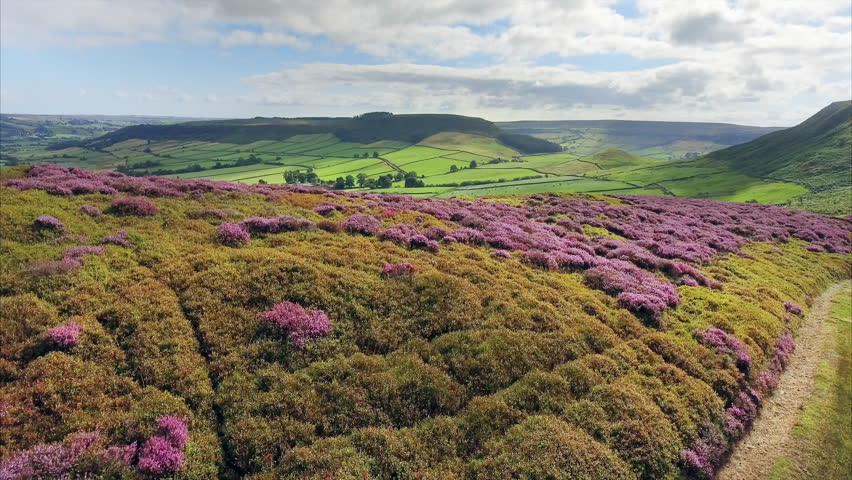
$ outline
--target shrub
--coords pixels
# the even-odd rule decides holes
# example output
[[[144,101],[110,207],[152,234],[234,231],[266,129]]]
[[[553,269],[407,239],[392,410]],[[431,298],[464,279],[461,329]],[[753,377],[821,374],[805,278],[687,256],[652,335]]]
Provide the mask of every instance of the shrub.
[[[10,458],[0,462],[0,479],[8,480],[27,479],[50,479],[71,478],[71,469],[100,441],[100,435],[95,432],[87,432],[74,435],[66,442],[60,444],[38,445],[19,453]]]
[[[152,216],[158,213],[159,211],[158,207],[146,198],[142,197],[116,197],[111,203],[111,210],[115,213],[120,215],[139,216]]]
[[[261,314],[260,319],[271,326],[278,333],[287,335],[291,343],[301,350],[308,341],[313,341],[327,335],[331,332],[330,319],[325,312],[317,310],[307,310],[297,304],[290,302],[284,302],[276,305],[270,310]]]
[[[439,245],[436,241],[428,239],[427,237],[421,234],[411,236],[410,243],[410,247],[418,249],[424,249],[433,252],[437,252],[439,249]]]
[[[386,276],[390,277],[409,276],[414,274],[417,270],[415,266],[407,262],[396,264],[391,264],[385,263],[383,266],[383,272]]]
[[[331,233],[338,233],[342,231],[343,227],[339,223],[327,220],[322,220],[316,224],[318,229]]]
[[[128,239],[128,232],[124,230],[120,230],[113,235],[103,237],[101,241],[102,244],[111,244],[120,246],[126,248],[130,248],[130,243]]]
[[[788,301],[784,303],[785,310],[789,313],[796,315],[801,315],[803,310],[801,306],[796,303]]]
[[[91,217],[97,217],[103,214],[102,213],[101,209],[95,206],[89,205],[83,205],[79,208],[82,213]]]
[[[49,230],[58,232],[64,230],[65,226],[60,220],[52,216],[38,216],[33,222],[33,228],[36,230]]]
[[[216,234],[216,239],[220,244],[231,247],[239,247],[249,242],[250,238],[250,234],[245,230],[241,224],[229,223],[222,223],[217,227]]]
[[[505,250],[495,250],[490,253],[490,257],[497,259],[508,259],[512,257],[511,253]]]
[[[587,479],[626,480],[636,478],[628,465],[610,450],[587,434],[552,416],[532,416],[513,427],[502,437],[489,443],[486,447],[486,457],[472,463],[476,478],[544,478],[556,480]]]
[[[370,236],[375,235],[378,231],[381,225],[381,221],[370,215],[362,215],[354,215],[346,219],[343,224],[345,230],[351,233],[357,233]]]
[[[156,475],[162,475],[178,472],[184,465],[184,450],[188,437],[188,428],[185,419],[172,416],[158,418],[158,433],[148,438],[143,445],[139,452],[138,468],[141,472]]]
[[[752,362],[746,346],[736,338],[720,329],[713,327],[709,327],[696,335],[700,342],[714,349],[720,353],[732,357],[735,361],[737,366],[741,371],[746,372],[750,369]]]
[[[82,327],[76,322],[72,321],[67,324],[50,329],[44,336],[45,342],[52,347],[62,350],[70,349],[78,343]]]

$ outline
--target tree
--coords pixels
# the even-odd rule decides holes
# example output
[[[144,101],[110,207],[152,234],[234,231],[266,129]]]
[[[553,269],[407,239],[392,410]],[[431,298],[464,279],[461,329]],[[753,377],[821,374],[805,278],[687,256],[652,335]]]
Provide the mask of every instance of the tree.
[[[418,187],[422,187],[424,186],[424,182],[415,177],[407,177],[405,180],[405,187],[408,188]]]
[[[395,181],[401,181],[404,177],[402,173],[401,172],[397,172],[394,176]]]
[[[478,165],[476,161],[474,160],[470,162],[469,168],[474,169],[478,167]]]
[[[334,187],[335,189],[340,190],[345,189],[346,186],[344,177],[338,177],[336,178]]]
[[[390,175],[383,175],[378,178],[376,185],[377,188],[390,188],[393,184],[393,177]]]
[[[363,154],[363,158],[367,158],[369,157],[369,153],[368,152],[364,152]]]
[[[262,185],[266,185],[268,183],[263,179],[259,179],[258,182],[258,184]]]
[[[379,157],[379,155],[377,151],[374,151],[372,155],[374,159]]]
[[[377,184],[377,182],[375,178],[367,178],[365,181],[365,186],[368,188],[372,189],[376,188]]]
[[[450,173],[453,173],[458,171],[459,169],[454,163],[450,168]]]
[[[346,188],[350,188],[354,187],[355,183],[355,178],[351,175],[347,175],[345,178],[345,184]]]
[[[367,175],[363,173],[359,173],[356,178],[357,178],[357,183],[360,187],[364,187],[367,179]]]
[[[357,153],[355,153],[354,155],[353,153],[353,158],[358,158],[361,156]]]

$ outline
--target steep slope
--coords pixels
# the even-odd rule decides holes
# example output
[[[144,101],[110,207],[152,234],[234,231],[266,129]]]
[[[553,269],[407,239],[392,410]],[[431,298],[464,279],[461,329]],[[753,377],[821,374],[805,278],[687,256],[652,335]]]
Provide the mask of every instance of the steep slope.
[[[555,480],[643,480],[709,476],[750,425],[789,359],[794,334],[808,308],[807,298],[848,274],[849,222],[770,206],[655,197],[576,197],[541,195],[475,201],[418,199],[411,196],[332,192],[323,189],[148,177],[39,165],[0,172],[0,478],[24,478],[55,457],[45,478],[69,476],[134,479],[444,479],[551,478]]]
[[[714,152],[708,155],[707,159],[723,162],[732,169],[753,176],[785,180],[805,186],[810,192],[797,202],[801,205],[812,206],[827,213],[852,214],[852,101],[833,103],[797,126],[769,134],[747,143]]]

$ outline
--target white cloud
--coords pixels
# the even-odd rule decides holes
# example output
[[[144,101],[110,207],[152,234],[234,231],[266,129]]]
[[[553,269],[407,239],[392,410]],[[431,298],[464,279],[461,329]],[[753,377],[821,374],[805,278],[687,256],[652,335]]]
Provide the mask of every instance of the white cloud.
[[[803,113],[852,95],[852,24],[848,0],[635,0],[636,19],[618,14],[615,0],[371,0],[3,0],[0,4],[0,40],[4,46],[22,47],[79,46],[111,46],[153,42],[189,42],[227,48],[281,46],[310,50],[314,38],[371,55],[379,65],[309,64],[253,76],[244,81],[250,91],[232,95],[200,97],[208,104],[239,106],[249,105],[312,114],[311,108],[327,111],[381,109],[451,111],[461,113],[499,115],[503,118],[564,118],[588,115],[743,121],[750,123],[796,123]],[[599,56],[595,71],[575,56]],[[640,67],[618,68],[623,57],[633,58]],[[544,56],[552,63],[563,57],[565,65],[537,66]],[[658,60],[671,64],[653,69],[640,62]],[[169,98],[189,102],[194,99],[173,92]],[[486,67],[467,68],[469,58]],[[150,91],[155,98],[167,98],[163,92]],[[124,98],[140,98],[141,93],[126,94]]]

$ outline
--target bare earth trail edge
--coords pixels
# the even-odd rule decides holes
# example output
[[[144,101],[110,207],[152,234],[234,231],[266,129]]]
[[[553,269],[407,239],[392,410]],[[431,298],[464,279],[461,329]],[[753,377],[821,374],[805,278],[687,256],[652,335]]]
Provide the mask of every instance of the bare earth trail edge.
[[[827,320],[831,312],[832,301],[851,281],[847,280],[833,285],[816,299],[809,314],[801,326],[796,337],[796,351],[788,368],[782,375],[777,389],[772,396],[765,400],[762,410],[751,431],[735,448],[728,462],[718,474],[718,480],[745,480],[769,478],[775,461],[782,456],[792,456],[795,443],[792,432],[802,409],[813,393],[817,368],[824,354],[832,345],[834,332]]]

